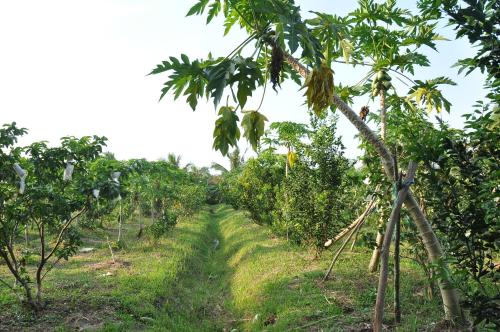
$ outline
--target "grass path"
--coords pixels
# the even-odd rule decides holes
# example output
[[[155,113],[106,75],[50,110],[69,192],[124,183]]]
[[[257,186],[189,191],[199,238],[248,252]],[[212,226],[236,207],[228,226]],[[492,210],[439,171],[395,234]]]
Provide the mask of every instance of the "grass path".
[[[157,328],[175,331],[216,331],[229,330],[236,320],[229,306],[232,300],[230,291],[231,271],[225,251],[226,242],[221,232],[219,220],[224,215],[230,213],[228,210],[215,212],[212,208],[203,213],[207,222],[204,237],[204,243],[200,245],[200,249],[192,263],[177,279],[179,281],[171,289],[179,301],[174,306],[166,307],[167,316],[155,323]]]
[[[267,227],[256,225],[247,218],[244,212],[235,211],[226,206],[206,207],[198,216],[181,221],[170,234],[157,241],[136,238],[138,224],[136,220],[126,224],[125,238],[126,248],[115,253],[117,261],[113,265],[105,240],[106,236],[115,237],[112,229],[92,234],[88,242],[97,249],[91,253],[80,254],[59,266],[47,278],[45,292],[48,305],[44,315],[36,316],[22,309],[4,287],[0,289],[0,331],[64,331],[87,330],[112,331],[361,331],[368,326],[374,302],[377,276],[366,272],[370,251],[361,249],[341,256],[334,270],[333,278],[325,283],[321,280],[331,258],[331,253],[327,252],[319,259],[314,259],[314,254],[274,236]],[[422,290],[425,282],[420,272],[411,262],[402,261],[403,324],[397,331],[416,331],[440,320],[442,310],[439,301],[425,299]],[[391,324],[391,288],[387,295],[387,325]],[[0,265],[0,276],[6,276],[5,266]]]

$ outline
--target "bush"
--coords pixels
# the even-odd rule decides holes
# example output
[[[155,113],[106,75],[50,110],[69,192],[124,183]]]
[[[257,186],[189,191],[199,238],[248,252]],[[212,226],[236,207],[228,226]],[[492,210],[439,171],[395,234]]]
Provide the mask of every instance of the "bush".
[[[335,122],[333,121],[328,124],[322,124],[313,132],[309,134],[310,144],[304,144],[298,148],[298,159],[293,166],[283,184],[278,196],[278,205],[277,216],[281,227],[285,227],[289,238],[298,243],[305,243],[311,245],[320,250],[327,239],[332,237],[346,225],[353,217],[350,206],[351,202],[346,194],[350,192],[346,188],[346,174],[352,165],[343,155],[343,147],[339,139],[335,137]]]
[[[248,160],[238,177],[238,186],[240,198],[238,200],[242,207],[250,212],[250,216],[256,223],[272,225],[273,221],[273,214],[276,202],[276,197],[285,174],[285,160],[284,156],[274,154],[271,150],[267,150],[260,153],[257,158],[253,158]]]
[[[157,239],[164,235],[172,229],[177,223],[178,219],[178,215],[172,211],[168,210],[165,210],[160,218],[153,223],[149,228],[150,232],[155,239]]]

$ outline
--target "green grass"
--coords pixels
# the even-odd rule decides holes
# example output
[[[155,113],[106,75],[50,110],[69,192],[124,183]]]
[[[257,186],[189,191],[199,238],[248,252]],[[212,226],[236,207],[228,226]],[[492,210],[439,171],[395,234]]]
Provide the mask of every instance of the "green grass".
[[[292,330],[313,331],[336,331],[359,330],[369,324],[374,303],[377,275],[366,273],[370,252],[361,249],[343,254],[334,269],[333,277],[327,282],[321,281],[333,253],[328,251],[319,259],[314,259],[314,252],[286,243],[283,239],[274,237],[266,227],[255,225],[244,214],[223,206],[205,209],[195,217],[180,222],[172,232],[158,241],[136,239],[138,224],[134,221],[126,224],[125,240],[126,248],[115,253],[117,263],[113,264],[105,239],[106,234],[114,238],[115,230],[108,230],[88,235],[86,246],[96,247],[95,252],[80,254],[61,264],[48,275],[45,286],[45,295],[48,305],[43,315],[36,316],[19,306],[7,289],[0,286],[0,330],[55,330],[62,331],[80,329],[108,331],[233,331],[288,331]],[[397,330],[404,331],[423,330],[442,318],[442,308],[438,300],[429,301],[420,295],[425,284],[424,279],[417,267],[403,259],[402,270],[403,323]],[[388,287],[386,323],[391,325],[392,287]],[[0,277],[8,275],[5,266],[0,264]],[[214,240],[220,241],[215,249]],[[109,272],[112,276],[102,276]]]

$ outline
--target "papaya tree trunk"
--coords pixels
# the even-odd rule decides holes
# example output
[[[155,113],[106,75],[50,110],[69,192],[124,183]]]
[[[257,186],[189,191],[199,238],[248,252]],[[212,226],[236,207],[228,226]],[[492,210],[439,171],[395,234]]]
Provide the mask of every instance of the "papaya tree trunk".
[[[383,233],[380,232],[380,229],[377,229],[376,245],[372,253],[372,256],[369,265],[369,272],[375,272],[378,268],[380,259],[381,249],[383,243],[384,237]],[[380,132],[382,141],[386,141],[387,126],[386,113],[385,96],[385,92],[382,88],[379,95],[380,101]],[[380,219],[380,225],[383,225],[385,221],[385,217],[383,213]]]
[[[395,181],[393,159],[391,154],[385,145],[379,138],[338,95],[334,93],[331,101],[357,129],[363,138],[374,147],[380,158],[387,176],[391,181]],[[443,258],[443,252],[439,242],[429,223],[420,209],[410,189],[404,202],[422,238],[431,262],[440,266],[443,271],[448,271],[448,267]],[[439,286],[443,302],[446,318],[458,325],[461,325],[465,323],[457,292],[451,283],[449,277],[444,273],[442,278],[439,282]],[[302,77],[307,78],[309,70],[296,59],[285,51],[284,54],[285,59]]]
[[[387,125],[386,114],[385,95],[385,91],[382,89],[379,96],[380,100],[380,130],[381,138],[384,142],[386,141]]]

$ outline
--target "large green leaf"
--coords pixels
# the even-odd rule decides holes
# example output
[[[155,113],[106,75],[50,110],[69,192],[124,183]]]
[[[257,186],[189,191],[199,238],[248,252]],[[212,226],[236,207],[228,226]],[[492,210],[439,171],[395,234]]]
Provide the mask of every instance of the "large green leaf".
[[[204,68],[212,62],[212,60],[208,60],[201,62],[198,60],[190,61],[188,57],[184,53],[181,56],[181,61],[174,57],[169,57],[169,60],[164,61],[149,73],[149,75],[159,74],[172,71],[168,80],[164,84],[160,98],[160,100],[166,95],[168,91],[173,90],[174,95],[174,99],[177,99],[182,94],[187,95],[187,100],[192,109],[195,110],[198,98],[204,95],[206,85],[208,80]]]
[[[259,144],[260,138],[264,133],[265,125],[265,121],[269,121],[266,117],[260,113],[256,111],[246,111],[241,123],[244,130],[244,136],[248,141],[251,145],[254,150],[256,150]]]
[[[196,4],[192,6],[186,15],[187,16],[196,15],[194,14],[198,15],[202,14],[205,8],[209,2],[209,0],[199,0]]]
[[[215,107],[217,107],[227,86],[232,88],[235,84],[237,87],[237,92],[234,101],[239,103],[242,109],[245,105],[248,98],[256,88],[256,84],[261,84],[263,79],[261,70],[256,62],[251,58],[244,58],[240,56],[237,56],[232,59],[226,59],[214,67],[207,70],[208,74],[207,95],[210,95],[213,99]]]
[[[220,151],[223,155],[227,155],[230,146],[236,146],[237,142],[240,137],[240,131],[237,124],[239,119],[235,112],[233,107],[224,106],[220,108],[218,113],[219,117],[215,123],[215,128],[213,134],[214,140],[213,144],[213,148]]]

